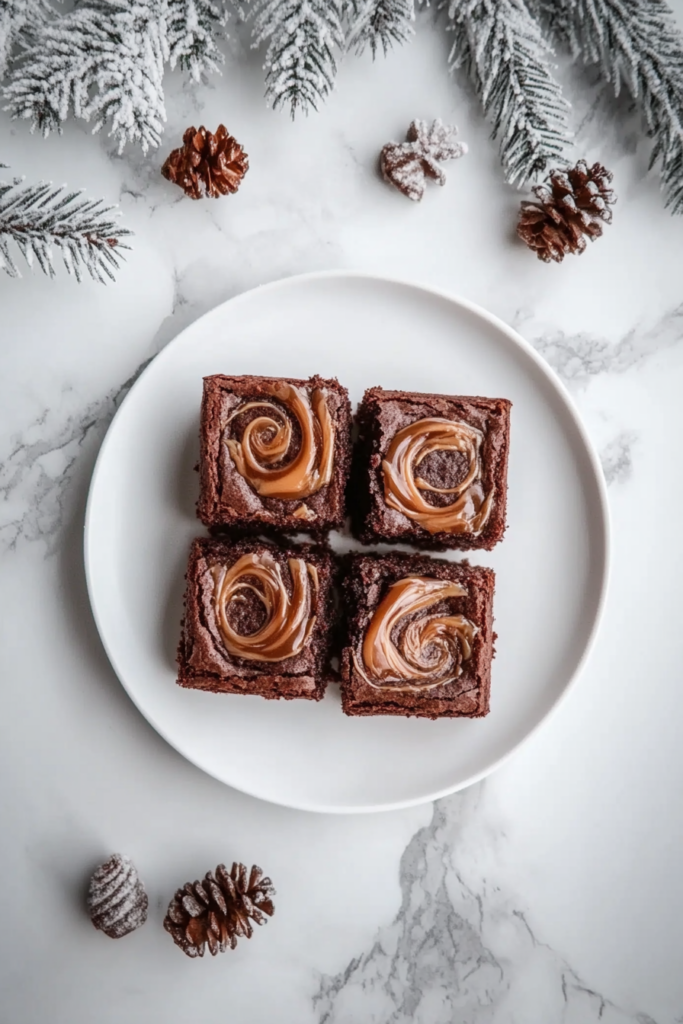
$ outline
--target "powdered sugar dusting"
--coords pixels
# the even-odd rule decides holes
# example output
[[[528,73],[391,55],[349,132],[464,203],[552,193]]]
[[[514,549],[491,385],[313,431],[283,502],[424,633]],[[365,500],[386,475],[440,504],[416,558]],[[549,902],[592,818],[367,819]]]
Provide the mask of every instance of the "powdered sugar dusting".
[[[430,123],[417,119],[410,124],[405,143],[388,143],[382,150],[380,157],[380,166],[383,177],[413,201],[420,201],[424,193],[426,178],[430,178],[440,185],[445,184],[446,174],[439,162],[459,158],[467,152],[467,144],[456,140],[458,130],[456,126],[445,125],[439,118]]]
[[[413,201],[421,200],[425,190],[425,176],[420,159],[416,155],[411,143],[398,144],[390,143],[383,148],[380,158],[380,166],[384,179]]]
[[[108,861],[98,867],[91,879],[87,898],[88,908],[94,926],[112,938],[119,938],[135,930],[145,923],[147,917],[148,899],[136,869],[129,858],[120,854],[113,854]]]

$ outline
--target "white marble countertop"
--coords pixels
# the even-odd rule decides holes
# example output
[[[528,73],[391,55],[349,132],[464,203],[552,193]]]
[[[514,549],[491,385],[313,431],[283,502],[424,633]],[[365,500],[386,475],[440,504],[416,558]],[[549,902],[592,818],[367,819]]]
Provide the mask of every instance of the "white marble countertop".
[[[19,282],[0,275],[1,565],[2,940],[0,1010],[2,1024],[179,1024],[183,1021],[298,1024],[451,1024],[642,1024],[683,1022],[683,886],[681,872],[683,762],[678,510],[683,496],[680,437],[683,426],[683,219],[665,213],[637,119],[578,71],[562,71],[579,131],[576,154],[612,167],[619,199],[612,227],[583,255],[549,267],[537,261],[513,236],[519,195],[503,184],[496,154],[474,98],[444,71],[445,43],[426,15],[414,42],[383,61],[349,60],[333,97],[319,114],[293,122],[264,108],[259,60],[234,39],[224,76],[196,89],[172,79],[163,153],[115,155],[111,143],[70,122],[63,137],[44,141],[0,115],[0,156],[15,172],[68,184],[120,203],[135,246],[116,284],[106,287],[28,273]],[[188,323],[219,302],[260,283],[307,270],[346,267],[412,279],[454,291],[488,308],[524,333],[570,386],[602,457],[615,525],[613,583],[601,635],[582,678],[560,710],[506,766],[483,783],[431,806],[373,816],[327,817],[289,811],[249,799],[202,774],[167,746],[135,711],[107,662],[89,612],[81,547],[85,495],[98,446],[119,400],[143,365]],[[171,892],[223,859],[261,863],[278,884],[278,912],[269,926],[228,956],[191,962],[175,950],[160,925]],[[383,184],[375,172],[378,149],[417,116],[457,122],[471,154],[451,167],[447,185],[413,205]],[[186,126],[201,121],[213,128],[224,120],[249,152],[252,167],[237,198],[193,203],[159,176],[161,163]],[[95,933],[84,911],[83,890],[94,865],[115,849],[134,858],[151,894],[150,923],[116,944]]]

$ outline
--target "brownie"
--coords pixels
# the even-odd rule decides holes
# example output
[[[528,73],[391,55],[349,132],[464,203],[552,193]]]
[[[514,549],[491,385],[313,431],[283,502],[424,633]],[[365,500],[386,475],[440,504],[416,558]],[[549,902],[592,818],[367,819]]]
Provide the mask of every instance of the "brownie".
[[[332,638],[334,563],[330,552],[311,544],[282,546],[262,540],[243,539],[231,541],[214,538],[199,538],[192,542],[186,578],[185,608],[178,654],[178,683],[184,687],[227,693],[254,694],[269,698],[321,700],[328,680]]]
[[[305,532],[320,535],[343,524],[345,513],[345,495],[351,460],[351,414],[348,392],[335,380],[315,376],[306,380],[248,376],[213,375],[204,379],[200,429],[200,495],[197,508],[198,518],[216,534],[226,527],[247,531]]]
[[[422,556],[391,552],[383,555],[363,554],[350,556],[349,567],[343,586],[346,611],[346,638],[341,659],[342,707],[347,716],[392,715],[432,718],[453,717],[484,717],[489,711],[491,662],[494,655],[493,602],[495,575],[491,569]]]
[[[403,542],[430,549],[490,549],[502,539],[506,525],[507,474],[510,404],[509,400],[390,391],[377,387],[367,390],[357,413],[359,435],[350,490],[354,534],[366,544]]]

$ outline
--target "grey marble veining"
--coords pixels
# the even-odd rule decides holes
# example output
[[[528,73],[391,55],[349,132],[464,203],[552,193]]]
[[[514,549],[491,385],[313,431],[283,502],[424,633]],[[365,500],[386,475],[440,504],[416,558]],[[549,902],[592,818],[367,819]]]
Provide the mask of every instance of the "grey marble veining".
[[[19,541],[44,541],[47,552],[54,552],[67,509],[76,491],[75,482],[78,475],[91,469],[94,455],[120,403],[151,360],[147,358],[125,382],[108,393],[103,399],[87,404],[85,408],[68,413],[63,407],[72,404],[73,397],[63,394],[54,409],[45,409],[24,433],[10,436],[10,451],[0,464],[0,495],[4,501],[0,513],[0,549],[15,549]]]
[[[400,860],[401,905],[394,921],[380,930],[370,947],[334,976],[323,976],[313,1001],[319,1024],[349,1024],[361,1020],[381,1024],[453,1024],[499,1024],[510,1021],[549,1020],[572,1024],[658,1024],[650,1015],[621,1008],[581,977],[560,953],[545,942],[538,926],[530,923],[525,906],[498,881],[496,859],[505,840],[477,821],[479,786],[435,803],[431,822],[415,834]]]
[[[576,391],[584,387],[591,378],[606,374],[621,374],[638,367],[657,354],[679,345],[683,342],[683,303],[666,312],[649,330],[636,326],[614,342],[585,333],[569,335],[561,331],[530,338],[534,346],[572,391]]]
[[[623,431],[600,451],[600,455],[604,474],[608,485],[615,483],[623,483],[630,479],[633,469],[633,456],[632,451],[638,440],[638,434],[632,431]]]

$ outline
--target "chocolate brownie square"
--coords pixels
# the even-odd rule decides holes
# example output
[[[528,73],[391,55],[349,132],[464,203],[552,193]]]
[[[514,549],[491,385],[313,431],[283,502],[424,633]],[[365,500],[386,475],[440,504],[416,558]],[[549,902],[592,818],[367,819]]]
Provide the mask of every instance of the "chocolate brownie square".
[[[348,716],[391,715],[437,718],[446,717],[484,717],[489,711],[491,662],[494,655],[493,604],[495,577],[493,570],[417,555],[393,553],[378,555],[353,555],[343,586],[347,612],[346,641],[341,660],[343,710]]]
[[[213,375],[205,378],[200,422],[200,495],[196,512],[203,523],[217,533],[223,526],[249,530],[273,529],[278,531],[322,534],[343,524],[345,513],[345,493],[351,460],[351,414],[348,393],[336,380],[315,376],[305,380],[262,377]]]
[[[232,542],[211,538],[199,538],[192,542],[186,578],[185,610],[178,653],[178,683],[184,687],[227,693],[254,694],[269,698],[301,698],[319,700],[323,698],[328,678],[333,613],[332,592],[334,565],[331,553],[310,544],[284,547],[259,540],[242,539]]]
[[[502,539],[506,525],[507,472],[510,407],[509,400],[390,391],[375,387],[366,391],[357,414],[359,442],[354,461],[352,488],[352,517],[355,534],[365,543],[402,542],[431,549],[490,549]]]

